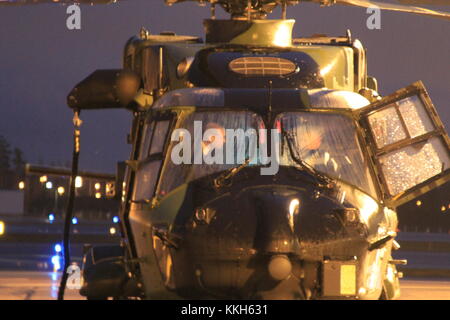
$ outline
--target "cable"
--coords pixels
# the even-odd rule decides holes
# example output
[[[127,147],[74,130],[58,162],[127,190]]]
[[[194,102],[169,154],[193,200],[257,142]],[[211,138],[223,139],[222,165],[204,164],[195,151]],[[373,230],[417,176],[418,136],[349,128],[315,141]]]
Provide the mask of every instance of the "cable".
[[[67,282],[69,276],[67,271],[71,263],[70,256],[70,230],[73,213],[74,202],[75,196],[75,181],[78,174],[78,167],[80,148],[80,127],[82,123],[81,119],[79,117],[80,111],[75,109],[73,119],[74,129],[73,140],[74,138],[73,150],[72,167],[72,171],[70,183],[70,188],[69,199],[66,212],[64,227],[63,241],[64,255],[64,266],[63,270],[59,289],[58,294],[58,300],[64,300],[64,294]]]

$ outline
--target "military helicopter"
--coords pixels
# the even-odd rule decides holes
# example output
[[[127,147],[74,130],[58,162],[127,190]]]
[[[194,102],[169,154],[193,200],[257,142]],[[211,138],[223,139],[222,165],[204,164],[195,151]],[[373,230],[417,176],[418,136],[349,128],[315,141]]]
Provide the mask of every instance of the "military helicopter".
[[[134,115],[129,141],[133,147],[123,180],[121,214],[122,242],[120,246],[88,248],[84,258],[83,273],[84,283],[80,293],[90,299],[118,298],[180,299],[397,299],[400,294],[398,265],[406,261],[392,259],[391,251],[400,248],[395,240],[397,225],[396,207],[450,180],[450,141],[423,84],[419,81],[384,98],[378,95],[377,80],[367,75],[366,52],[361,42],[348,35],[335,37],[317,36],[293,39],[292,34],[294,20],[286,19],[287,7],[300,2],[287,0],[190,0],[211,6],[211,19],[205,20],[205,41],[193,36],[182,36],[167,32],[154,36],[144,29],[125,44],[122,70],[97,70],[77,85],[68,95],[68,105],[75,111],[74,162],[72,178],[76,177],[79,146],[80,111],[92,109],[127,108]],[[323,5],[344,4],[409,12],[449,19],[450,14],[421,8],[360,0],[313,1]],[[282,20],[265,19],[277,6],[282,6]],[[231,15],[229,20],[216,20],[216,5]],[[184,0],[165,0],[170,6]]]

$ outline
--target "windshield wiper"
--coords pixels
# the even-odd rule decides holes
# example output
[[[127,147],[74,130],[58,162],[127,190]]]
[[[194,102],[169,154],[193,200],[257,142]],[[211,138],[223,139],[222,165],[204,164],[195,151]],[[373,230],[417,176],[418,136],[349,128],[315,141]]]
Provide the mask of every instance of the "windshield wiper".
[[[300,158],[295,152],[293,148],[293,139],[287,131],[282,131],[283,135],[288,142],[288,147],[294,161],[299,167],[294,166],[294,168],[302,170],[307,172],[313,176],[318,178],[323,181],[326,185],[330,185],[334,183],[334,180],[327,176],[321,173]],[[226,171],[222,174],[213,180],[214,188],[218,189],[224,186],[230,186],[230,179],[240,172],[243,168],[247,167],[250,162],[250,158],[247,158],[244,163],[237,167],[234,167]]]
[[[250,163],[250,159],[248,157],[240,166],[236,167],[234,167],[226,171],[222,174],[213,180],[215,189],[218,189],[224,186],[229,186],[230,184],[230,179],[234,176],[244,168]]]
[[[300,158],[296,152],[295,152],[293,147],[294,141],[293,143],[294,138],[291,135],[291,133],[289,133],[284,130],[282,132],[283,136],[286,140],[288,142],[288,146],[291,156],[295,163],[299,165],[299,167],[294,166],[294,168],[298,169],[303,170],[316,177],[317,177],[323,181],[327,184],[331,184],[333,183],[333,179],[321,173],[309,164]]]

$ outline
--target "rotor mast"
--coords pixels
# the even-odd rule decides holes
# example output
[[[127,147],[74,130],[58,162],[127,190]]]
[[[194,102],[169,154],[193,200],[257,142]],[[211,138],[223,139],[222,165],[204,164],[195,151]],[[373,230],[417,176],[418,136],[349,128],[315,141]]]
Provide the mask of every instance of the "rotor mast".
[[[217,43],[254,46],[264,46],[287,47],[292,45],[292,32],[295,21],[287,19],[287,6],[298,3],[300,1],[288,0],[165,0],[169,5],[180,2],[187,1],[195,1],[202,5],[209,3],[210,5],[211,18],[204,21],[206,37],[206,43]],[[216,18],[216,8],[219,4],[226,12],[230,14],[230,19],[226,20],[220,20]],[[280,5],[283,19],[266,19],[267,15]]]
[[[247,21],[265,19],[277,6],[281,6],[282,14],[282,19],[286,19],[287,6],[298,4],[300,0],[166,0],[166,4],[171,5],[177,3],[189,1],[196,2],[200,5],[210,4],[211,8],[211,19],[215,19],[216,10],[216,6],[219,5],[230,15],[231,20],[249,20]]]

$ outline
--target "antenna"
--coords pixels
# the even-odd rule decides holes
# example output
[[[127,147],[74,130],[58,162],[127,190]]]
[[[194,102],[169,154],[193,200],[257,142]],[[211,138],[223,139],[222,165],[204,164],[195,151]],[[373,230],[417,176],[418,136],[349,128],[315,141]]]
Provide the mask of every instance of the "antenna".
[[[288,2],[284,1],[282,3],[282,19],[285,20],[286,20],[287,16],[287,3]]]
[[[210,12],[211,10],[211,19],[214,20],[216,19],[216,0],[212,0],[211,3]]]

